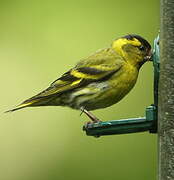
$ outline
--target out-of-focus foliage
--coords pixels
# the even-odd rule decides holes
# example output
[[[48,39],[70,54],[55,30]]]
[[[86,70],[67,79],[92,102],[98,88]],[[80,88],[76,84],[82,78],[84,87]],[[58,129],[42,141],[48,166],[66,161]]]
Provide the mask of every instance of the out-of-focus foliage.
[[[42,1],[36,0],[30,1],[14,0],[2,0],[0,3],[0,20],[1,24],[0,33],[0,63],[1,91],[0,95],[1,103],[0,111],[3,112],[0,116],[0,179],[5,180],[51,180],[55,179],[70,180],[86,180],[90,179],[101,180],[111,179],[126,180],[144,180],[155,179],[157,171],[156,168],[157,159],[156,148],[157,147],[156,136],[148,133],[143,133],[102,137],[98,139],[86,136],[82,129],[84,122],[88,120],[85,115],[79,116],[80,112],[68,108],[58,107],[52,107],[30,108],[9,114],[4,114],[3,111],[7,110],[27,98],[34,95],[46,87],[54,80],[71,67],[80,59],[87,56],[99,49],[110,45],[111,41],[120,36],[130,33],[136,33],[146,38],[152,43],[159,30],[159,2],[156,0],[152,1],[146,0],[139,1],[135,0],[130,1],[112,0],[103,1],[95,0],[82,1],[78,0],[70,1]],[[136,86],[126,98],[116,105],[109,108],[94,111],[95,115],[104,120],[143,116],[145,108],[153,102],[153,82],[152,63],[147,63],[142,67]]]

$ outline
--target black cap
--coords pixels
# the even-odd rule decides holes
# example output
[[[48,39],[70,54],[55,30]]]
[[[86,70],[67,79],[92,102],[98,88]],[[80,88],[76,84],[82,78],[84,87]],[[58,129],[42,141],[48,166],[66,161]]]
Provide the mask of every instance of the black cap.
[[[148,41],[141,37],[141,36],[133,34],[130,34],[123,37],[124,38],[125,38],[129,40],[133,40],[133,38],[135,38],[141,42],[143,46],[144,45],[147,49],[151,49],[151,46]]]

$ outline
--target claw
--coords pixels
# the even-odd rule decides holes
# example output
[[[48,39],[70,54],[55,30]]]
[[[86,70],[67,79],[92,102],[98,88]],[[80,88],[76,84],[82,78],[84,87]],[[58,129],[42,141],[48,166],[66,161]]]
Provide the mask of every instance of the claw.
[[[80,109],[81,110],[80,117],[84,112],[84,108],[82,106]]]
[[[83,107],[81,107],[80,110],[82,111],[80,115],[83,113],[84,113],[94,122],[93,123],[97,123],[102,121],[100,120],[94,115],[90,112],[88,111]],[[93,122],[91,122],[89,122],[91,123]]]

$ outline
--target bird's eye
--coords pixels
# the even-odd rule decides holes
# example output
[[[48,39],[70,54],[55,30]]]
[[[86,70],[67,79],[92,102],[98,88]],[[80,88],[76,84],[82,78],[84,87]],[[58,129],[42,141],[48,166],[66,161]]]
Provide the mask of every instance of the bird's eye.
[[[144,51],[145,49],[143,45],[141,45],[140,47],[139,45],[139,50]]]

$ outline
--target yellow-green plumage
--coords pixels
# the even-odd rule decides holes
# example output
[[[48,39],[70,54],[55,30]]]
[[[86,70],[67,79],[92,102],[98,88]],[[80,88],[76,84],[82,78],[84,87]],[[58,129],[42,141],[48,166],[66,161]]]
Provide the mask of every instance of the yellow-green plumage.
[[[146,60],[147,62],[147,58],[149,56],[151,47],[149,43],[141,37],[136,35],[129,35],[115,40],[110,48],[103,49],[86,58],[81,60],[76,66],[64,74],[58,79],[51,84],[47,89],[35,96],[25,101],[14,109],[10,110],[12,111],[26,107],[41,106],[68,106],[75,109],[79,109],[84,108],[87,110],[93,110],[110,106],[118,102],[132,89],[136,82],[138,75],[139,69]]]

